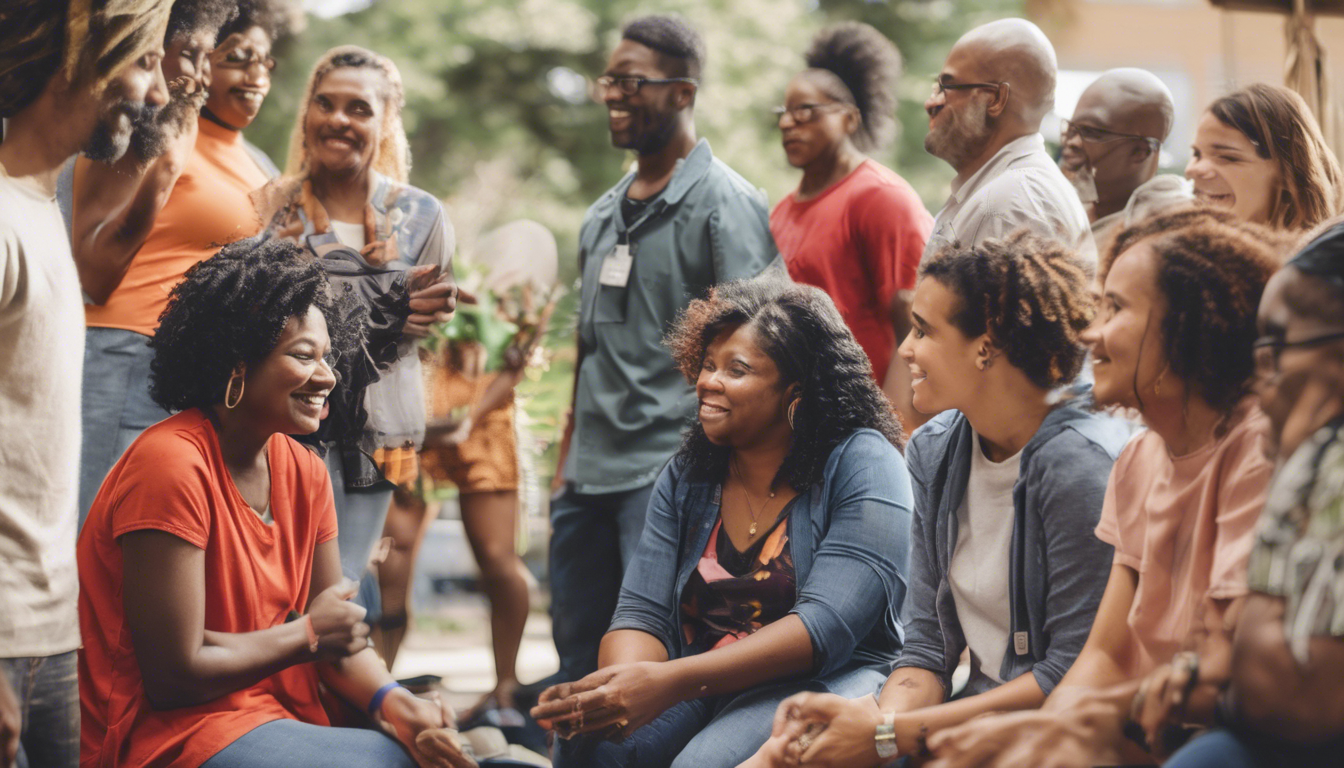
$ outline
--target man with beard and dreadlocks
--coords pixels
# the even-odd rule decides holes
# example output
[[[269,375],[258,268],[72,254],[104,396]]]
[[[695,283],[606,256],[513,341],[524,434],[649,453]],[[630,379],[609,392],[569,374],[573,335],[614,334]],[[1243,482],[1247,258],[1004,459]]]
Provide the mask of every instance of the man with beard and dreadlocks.
[[[1175,174],[1158,175],[1161,147],[1170,132],[1175,113],[1171,93],[1161,80],[1148,71],[1135,68],[1120,68],[1106,71],[1081,94],[1071,119],[1060,121],[1061,156],[1059,166],[1074,187],[1090,218],[1092,235],[1100,251],[1111,235],[1155,210],[1188,202],[1193,198],[1189,183]]]
[[[986,239],[1001,237],[1022,226],[1043,236],[1059,240],[1095,263],[1095,250],[1086,213],[1073,188],[1047,153],[1039,130],[1042,119],[1053,108],[1057,66],[1054,48],[1039,28],[1023,19],[1003,19],[972,29],[953,46],[924,106],[930,118],[925,150],[949,164],[958,172],[952,183],[952,194],[935,219],[934,230],[923,254],[925,260],[951,246],[965,249],[977,246]]]
[[[231,30],[260,28],[255,34],[268,45],[278,29],[278,0],[177,0],[164,41],[167,54],[163,67],[173,98],[159,116],[138,120],[128,155],[115,165],[80,160],[75,166],[73,184],[72,249],[88,304],[84,312],[87,329],[82,408],[83,427],[79,499],[81,525],[108,472],[141,431],[170,415],[149,398],[149,345],[171,289],[192,265],[215,254],[220,246],[258,233],[262,227],[248,194],[267,183],[269,172],[253,160],[240,132],[214,122],[203,108],[225,80],[244,78],[270,83],[269,50],[234,57],[253,44]]]
[[[650,495],[660,470],[680,444],[682,428],[694,413],[695,397],[660,341],[675,317],[716,283],[752,277],[773,265],[782,268],[769,229],[765,195],[714,156],[706,139],[697,139],[693,115],[704,59],[701,36],[678,16],[644,16],[627,23],[592,96],[607,107],[612,145],[637,153],[637,167],[589,208],[581,227],[579,257],[582,279],[575,391],[555,486],[563,490],[552,503],[550,558],[555,643],[560,657],[559,682],[576,680],[596,670],[598,646],[615,610],[622,574],[640,539]]]
[[[77,151],[102,161],[115,161],[129,148],[133,116],[163,107],[168,97],[159,63],[170,0],[8,0],[0,6],[0,117],[5,120],[0,149],[0,329],[0,421],[5,427],[0,443],[0,690],[0,761],[63,768],[79,763],[79,704],[75,653],[79,645],[75,549],[80,388],[84,333],[78,278],[55,195],[58,171]]]

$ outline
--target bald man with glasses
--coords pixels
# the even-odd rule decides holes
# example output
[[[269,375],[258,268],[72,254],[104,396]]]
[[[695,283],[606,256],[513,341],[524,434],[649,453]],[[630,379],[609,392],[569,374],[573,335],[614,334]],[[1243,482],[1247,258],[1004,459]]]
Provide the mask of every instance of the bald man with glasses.
[[[1167,87],[1155,75],[1142,69],[1123,68],[1106,71],[1083,92],[1070,119],[1061,120],[1060,137],[1062,148],[1059,166],[1074,187],[1090,218],[1093,237],[1100,250],[1119,228],[1161,208],[1183,203],[1193,199],[1187,181],[1175,175],[1158,175],[1161,146],[1170,133],[1174,117],[1173,99]]]
[[[979,26],[962,37],[952,48],[924,106],[930,118],[925,150],[950,164],[957,173],[952,183],[952,194],[935,219],[934,232],[923,253],[926,259],[944,249],[973,247],[986,239],[1003,236],[1023,226],[1043,236],[1058,239],[1091,259],[1096,259],[1088,217],[1072,187],[1046,151],[1040,123],[1053,106],[1057,65],[1053,47],[1038,27],[1022,19],[1006,19]]]

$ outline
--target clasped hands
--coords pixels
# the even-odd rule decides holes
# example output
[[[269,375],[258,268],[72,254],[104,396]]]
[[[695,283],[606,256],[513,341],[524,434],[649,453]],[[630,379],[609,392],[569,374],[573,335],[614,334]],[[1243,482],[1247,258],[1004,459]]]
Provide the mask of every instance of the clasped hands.
[[[610,666],[599,670],[578,681],[551,686],[541,694],[531,714],[543,727],[554,731],[564,739],[582,734],[619,741],[656,718],[680,701],[675,680],[666,662],[645,661]]]
[[[786,699],[777,709],[770,739],[744,767],[757,768],[788,766],[817,766],[821,768],[851,768],[880,765],[875,743],[876,729],[883,719],[875,697],[867,696],[857,699],[849,699],[830,693],[801,693]],[[898,722],[898,734],[903,724]],[[898,736],[900,743],[907,742]]]

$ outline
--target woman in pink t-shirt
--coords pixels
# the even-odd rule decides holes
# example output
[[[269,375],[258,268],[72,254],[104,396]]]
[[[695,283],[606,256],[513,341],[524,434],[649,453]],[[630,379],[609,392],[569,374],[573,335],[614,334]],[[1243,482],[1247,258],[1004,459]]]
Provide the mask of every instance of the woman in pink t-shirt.
[[[932,737],[929,747],[950,766],[1147,764],[1166,754],[1187,735],[1181,727],[1143,729],[1145,709],[1168,697],[1182,697],[1183,723],[1209,724],[1219,682],[1227,679],[1230,667],[1230,629],[1246,592],[1246,562],[1272,470],[1265,445],[1270,425],[1250,394],[1258,298],[1279,261],[1270,232],[1208,208],[1189,208],[1153,217],[1118,234],[1100,268],[1102,296],[1097,320],[1083,337],[1092,347],[1096,402],[1138,410],[1147,428],[1133,437],[1113,468],[1096,535],[1116,548],[1110,577],[1086,646],[1040,711],[987,718]]]
[[[863,154],[884,147],[893,136],[895,100],[890,87],[900,71],[900,56],[894,45],[873,27],[849,21],[820,32],[806,57],[807,69],[795,76],[785,92],[785,104],[776,110],[787,162],[804,172],[798,188],[778,203],[770,217],[771,232],[793,280],[820,288],[828,294],[869,359],[875,379],[898,408],[909,429],[924,421],[910,405],[909,369],[893,353],[909,328],[909,304],[901,292],[913,289],[919,262],[932,228],[932,218],[906,180]]]

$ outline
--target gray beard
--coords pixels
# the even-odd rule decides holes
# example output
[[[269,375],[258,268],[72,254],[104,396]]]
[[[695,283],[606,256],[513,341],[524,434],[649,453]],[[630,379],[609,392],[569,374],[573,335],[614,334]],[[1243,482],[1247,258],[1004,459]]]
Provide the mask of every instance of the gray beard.
[[[1099,198],[1093,170],[1090,166],[1084,165],[1076,170],[1070,171],[1061,169],[1074,188],[1081,202],[1086,206],[1096,202]]]
[[[982,101],[969,105],[960,113],[952,113],[952,121],[940,130],[926,134],[924,145],[927,152],[942,159],[955,168],[961,167],[979,152],[992,134],[998,120],[988,115],[987,106]]]

